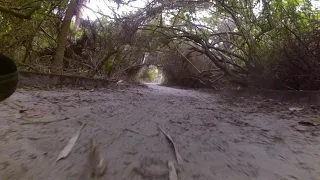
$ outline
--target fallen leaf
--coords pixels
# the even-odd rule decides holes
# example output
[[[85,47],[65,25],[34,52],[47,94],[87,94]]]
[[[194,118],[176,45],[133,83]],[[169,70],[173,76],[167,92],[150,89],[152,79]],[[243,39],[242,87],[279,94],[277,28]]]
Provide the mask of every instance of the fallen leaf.
[[[56,162],[67,157],[71,151],[74,146],[80,135],[81,130],[83,129],[86,124],[83,124],[81,127],[74,135],[69,141],[68,143],[64,148],[59,154],[56,160]]]
[[[178,180],[178,178],[176,170],[173,162],[172,161],[168,161],[169,175],[169,180]]]
[[[304,109],[305,108],[299,108],[293,107],[288,109],[291,111],[300,111]]]
[[[178,150],[173,140],[170,135],[164,132],[162,128],[158,125],[159,128],[162,132],[167,138],[168,140],[169,138],[169,140],[173,146],[177,160],[177,161],[180,165],[183,161],[183,160],[179,152],[178,151]]]

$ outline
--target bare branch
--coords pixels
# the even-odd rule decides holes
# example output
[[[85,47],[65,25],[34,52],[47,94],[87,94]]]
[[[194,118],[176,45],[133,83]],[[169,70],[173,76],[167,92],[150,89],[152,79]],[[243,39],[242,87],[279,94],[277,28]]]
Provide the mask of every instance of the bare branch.
[[[174,47],[176,47],[176,51],[182,56],[183,56],[183,58],[189,62],[199,73],[201,72],[190,60],[179,51],[177,46]]]

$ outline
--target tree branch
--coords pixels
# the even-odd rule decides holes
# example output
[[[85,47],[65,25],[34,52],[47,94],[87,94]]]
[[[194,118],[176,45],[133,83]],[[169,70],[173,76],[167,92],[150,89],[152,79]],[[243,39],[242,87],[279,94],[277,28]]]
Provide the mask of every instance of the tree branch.
[[[4,6],[0,5],[0,12],[12,15],[18,18],[22,19],[26,19],[30,20],[33,13],[37,10],[41,8],[41,4],[39,4],[41,3],[37,4],[34,8],[30,10],[30,12],[26,14],[18,12],[14,10],[8,8]]]
[[[57,43],[57,40],[49,34],[49,33],[44,30],[46,29],[44,29],[40,26],[41,31],[44,33],[54,41]]]

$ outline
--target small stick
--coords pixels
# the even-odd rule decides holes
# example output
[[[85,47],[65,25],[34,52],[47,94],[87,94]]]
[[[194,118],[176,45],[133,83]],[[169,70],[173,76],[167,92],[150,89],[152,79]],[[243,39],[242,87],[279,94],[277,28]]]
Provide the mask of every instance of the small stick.
[[[178,180],[178,178],[176,170],[173,162],[172,161],[168,161],[169,175],[169,180]]]
[[[175,153],[178,164],[180,164],[184,161],[183,160],[179,152],[178,151],[178,150],[173,140],[170,135],[164,132],[162,128],[158,125],[159,128],[162,132],[169,140],[173,146]]]
[[[31,121],[19,123],[22,125],[26,125],[39,124],[47,125],[51,123],[65,121],[65,120],[69,120],[69,118],[63,118],[65,119],[61,119],[49,121]]]
[[[136,131],[126,128],[125,127],[124,131],[127,131],[137,134],[144,136],[151,137],[157,136],[159,133],[149,135],[147,134],[140,133]]]

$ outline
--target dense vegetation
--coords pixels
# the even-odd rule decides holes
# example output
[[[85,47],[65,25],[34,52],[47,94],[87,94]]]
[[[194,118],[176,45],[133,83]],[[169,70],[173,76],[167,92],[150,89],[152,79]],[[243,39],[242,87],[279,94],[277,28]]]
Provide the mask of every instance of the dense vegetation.
[[[117,10],[122,7],[130,6],[131,0],[105,0],[105,5],[113,12],[111,17],[102,11],[96,12],[97,18],[93,20],[81,18],[81,12],[93,10],[88,8],[86,0],[53,0],[49,1],[31,0],[0,0],[0,52],[14,58],[20,69],[32,71],[80,75],[85,76],[116,77],[122,75],[131,76],[153,74],[146,70],[143,65],[155,65],[163,70],[167,83],[192,87],[207,86],[217,88],[222,88],[237,85],[261,88],[301,90],[320,90],[320,15],[318,10],[313,7],[311,0],[193,0],[156,0],[148,1],[143,8],[139,8],[135,11],[119,14]],[[139,68],[148,73],[139,73]],[[117,4],[116,8],[111,4]]]

